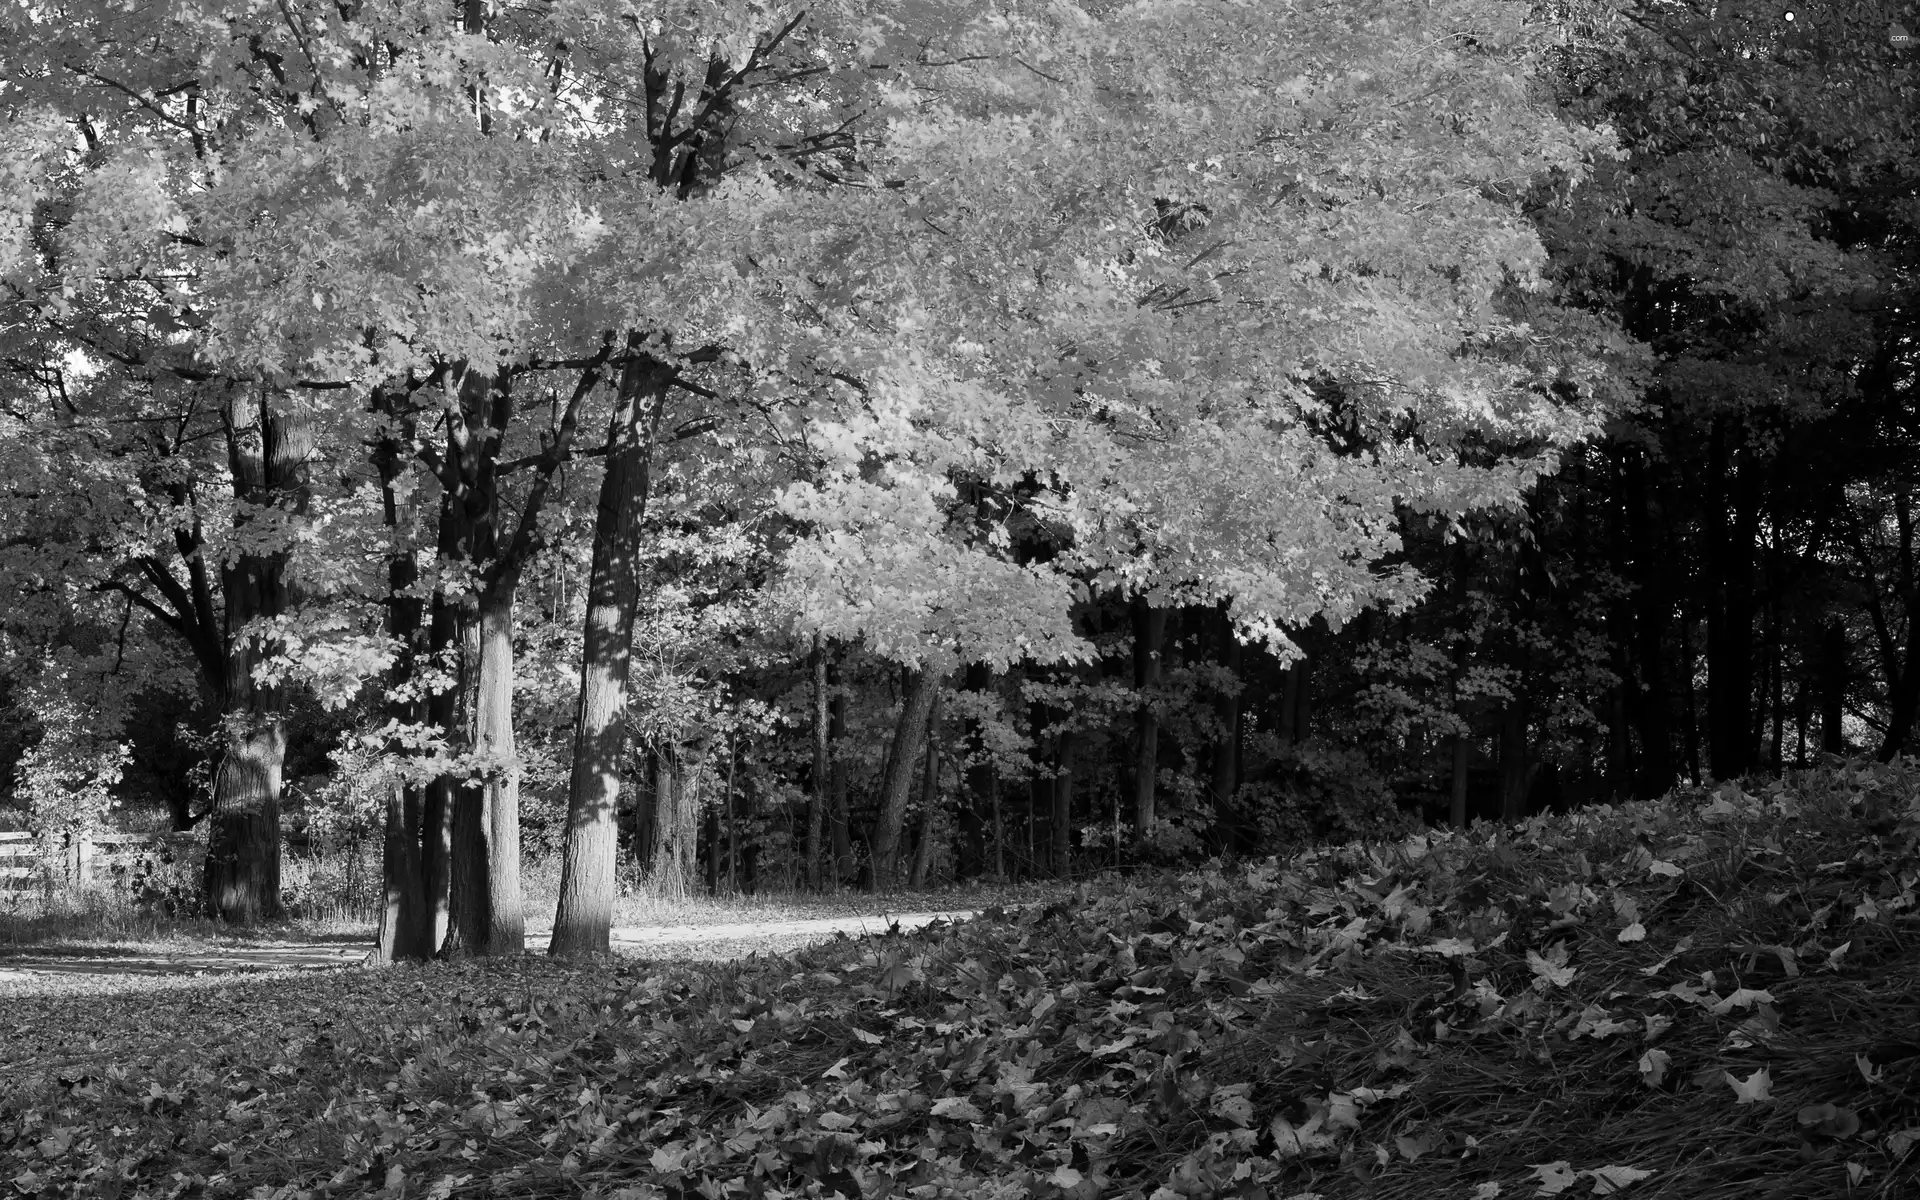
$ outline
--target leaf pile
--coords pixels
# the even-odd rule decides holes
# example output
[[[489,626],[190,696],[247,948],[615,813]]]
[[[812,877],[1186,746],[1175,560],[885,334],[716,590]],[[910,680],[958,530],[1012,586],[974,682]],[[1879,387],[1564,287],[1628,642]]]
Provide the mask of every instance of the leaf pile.
[[[1319,848],[1281,862],[1085,889],[1071,901],[903,936],[828,943],[796,956],[695,969],[623,964],[580,970],[537,959],[347,976],[325,1016],[288,998],[297,1021],[233,1026],[187,1053],[46,1086],[0,1114],[6,1177],[20,1196],[244,1196],[283,1200],[336,1196],[879,1197],[1407,1198],[1618,1194],[1721,1198],[1909,1195],[1920,1183],[1920,912],[1920,775],[1898,764],[1803,772],[1755,797],[1735,787],[1381,847]]]

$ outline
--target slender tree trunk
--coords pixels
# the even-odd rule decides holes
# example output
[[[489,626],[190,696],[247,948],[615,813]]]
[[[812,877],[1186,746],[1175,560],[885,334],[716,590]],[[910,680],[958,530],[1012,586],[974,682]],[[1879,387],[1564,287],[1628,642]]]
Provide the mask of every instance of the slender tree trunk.
[[[991,808],[992,766],[987,756],[984,718],[974,717],[967,721],[966,743],[968,764],[965,774],[963,794],[957,807],[956,872],[962,880],[976,878],[987,870],[987,835],[988,815]],[[992,689],[992,669],[983,662],[967,665],[963,685],[968,692],[984,698]]]
[[[1471,741],[1463,734],[1455,734],[1452,739],[1451,754],[1451,787],[1449,820],[1454,829],[1466,829],[1468,822],[1469,771],[1471,752]]]
[[[1051,852],[1051,873],[1055,879],[1065,880],[1071,877],[1071,812],[1079,737],[1075,731],[1065,730],[1058,737],[1056,774],[1053,780],[1049,844]]]
[[[939,734],[942,716],[941,693],[938,684],[933,687],[934,696],[929,715],[921,805],[914,844],[914,854],[909,876],[909,889],[916,891],[923,889],[931,867],[934,840],[936,835],[941,761]]]
[[[1157,820],[1156,795],[1158,760],[1158,719],[1152,705],[1151,691],[1159,686],[1162,673],[1162,654],[1167,610],[1154,607],[1145,597],[1136,597],[1133,603],[1134,640],[1133,644],[1134,682],[1138,696],[1133,747],[1134,813],[1136,836],[1144,838],[1150,834]]]
[[[479,752],[496,765],[484,783],[488,849],[486,878],[488,930],[484,953],[497,956],[522,953],[525,940],[524,904],[520,884],[519,790],[521,767],[515,746],[512,703],[514,672],[513,649],[512,588],[492,588],[482,601],[479,674],[475,705]]]
[[[626,744],[626,712],[632,636],[638,602],[637,571],[641,532],[650,484],[650,459],[672,371],[648,357],[626,365],[608,432],[608,452],[596,512],[581,667],[560,890],[549,954],[576,958],[610,953],[617,834],[615,824]]]
[[[286,739],[284,725],[285,685],[262,685],[253,678],[253,667],[275,647],[261,644],[247,628],[252,621],[286,615],[297,601],[284,577],[291,546],[241,552],[223,567],[225,666],[223,706],[228,740],[216,775],[205,872],[205,889],[214,912],[228,922],[251,925],[280,916],[280,799]],[[234,520],[241,545],[258,508],[274,508],[297,521],[305,515],[309,499],[308,475],[313,449],[311,416],[302,405],[283,395],[237,392],[225,411],[225,431],[236,498],[244,503]]]
[[[1219,727],[1211,748],[1210,790],[1212,800],[1215,849],[1222,854],[1238,848],[1240,818],[1234,803],[1239,784],[1242,725],[1242,693],[1240,685],[1243,653],[1229,614],[1223,606],[1219,614],[1220,666],[1231,678],[1231,686],[1223,686],[1216,694],[1214,714]]]
[[[901,711],[883,775],[879,814],[875,822],[872,849],[875,890],[892,890],[896,885],[906,810],[932,706],[940,682],[924,668],[907,669]]]
[[[826,814],[832,802],[830,725],[831,707],[828,676],[827,651],[820,637],[816,633],[810,661],[812,677],[813,703],[812,723],[813,751],[804,853],[806,867],[805,876],[808,886],[816,891],[824,889],[827,875],[822,863],[826,831]]]
[[[1708,610],[1708,658],[1709,762],[1715,779],[1734,779],[1746,773],[1752,766],[1751,712],[1753,700],[1753,529],[1756,518],[1750,482],[1735,463],[1729,422],[1724,417],[1715,422],[1711,445],[1708,558],[1711,599]]]
[[[1634,706],[1640,749],[1636,796],[1647,800],[1663,794],[1672,786],[1676,773],[1673,752],[1670,687],[1667,671],[1667,630],[1673,610],[1667,542],[1655,519],[1655,500],[1646,478],[1646,466],[1637,453],[1624,471],[1625,499],[1634,588],[1635,631],[1639,684]]]
[[[829,833],[833,859],[832,874],[833,885],[838,888],[854,878],[856,867],[852,844],[848,794],[849,790],[848,767],[842,752],[847,738],[847,697],[839,687],[840,681],[836,663],[828,662],[828,681],[832,692],[829,707],[829,772],[830,786]]]
[[[1502,712],[1500,731],[1502,790],[1502,820],[1509,823],[1523,820],[1527,815],[1528,793],[1534,772],[1534,766],[1530,759],[1525,711],[1520,701],[1515,698]]]
[[[1850,650],[1844,625],[1836,619],[1827,623],[1822,640],[1819,683],[1821,722],[1821,749],[1824,753],[1843,755],[1847,752],[1844,731],[1844,704],[1850,678]]]

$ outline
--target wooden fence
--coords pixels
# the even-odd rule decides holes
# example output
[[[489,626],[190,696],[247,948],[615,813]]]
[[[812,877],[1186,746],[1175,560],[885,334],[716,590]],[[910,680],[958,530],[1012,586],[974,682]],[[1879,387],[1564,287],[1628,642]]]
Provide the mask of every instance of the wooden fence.
[[[115,866],[129,866],[143,858],[170,857],[176,861],[199,857],[204,851],[201,836],[193,833],[171,834],[145,834],[84,831],[63,836],[50,855],[39,835],[23,832],[0,832],[0,890],[30,888],[49,882],[65,887],[81,886],[112,876]]]

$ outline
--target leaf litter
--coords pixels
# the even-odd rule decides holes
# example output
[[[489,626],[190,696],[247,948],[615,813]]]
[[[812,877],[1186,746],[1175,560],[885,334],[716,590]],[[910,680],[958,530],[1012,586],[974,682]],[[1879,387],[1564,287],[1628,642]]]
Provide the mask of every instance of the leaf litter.
[[[1800,772],[1757,796],[1734,787],[1378,846],[1315,847],[1283,860],[1086,885],[1069,900],[906,934],[835,940],[795,954],[696,967],[625,959],[581,967],[532,958],[238,982],[110,1014],[161,1030],[143,1051],[56,1072],[0,1097],[0,1160],[14,1195],[237,1198],[587,1196],[618,1200],[900,1196],[1176,1200],[1641,1194],[1707,1200],[1913,1194],[1920,1184],[1919,776],[1897,763]]]

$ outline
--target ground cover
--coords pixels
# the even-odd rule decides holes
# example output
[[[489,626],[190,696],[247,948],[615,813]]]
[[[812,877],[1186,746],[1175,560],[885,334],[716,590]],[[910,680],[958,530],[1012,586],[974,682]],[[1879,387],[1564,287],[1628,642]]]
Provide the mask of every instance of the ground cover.
[[[577,968],[534,958],[229,983],[137,1011],[164,1034],[145,1051],[0,1094],[0,1155],[20,1196],[364,1196],[853,1197],[1468,1197],[1613,1194],[1698,1198],[1908,1196],[1920,1185],[1920,802],[1920,775],[1897,763],[1799,773],[1754,795],[1735,787],[1381,847],[1314,848],[1287,860],[1086,886],[1069,897],[907,935],[835,940],[798,953],[703,966],[628,959]]]

